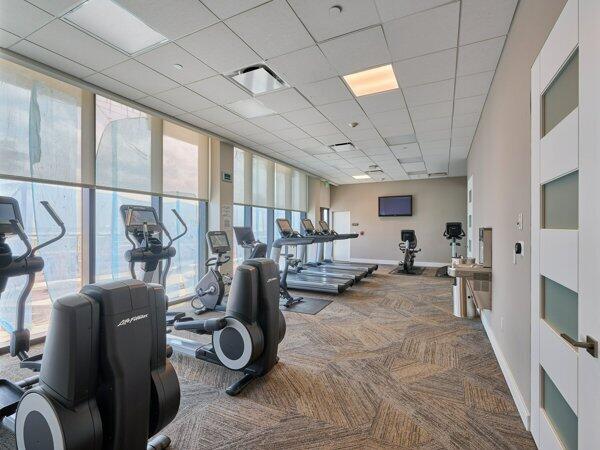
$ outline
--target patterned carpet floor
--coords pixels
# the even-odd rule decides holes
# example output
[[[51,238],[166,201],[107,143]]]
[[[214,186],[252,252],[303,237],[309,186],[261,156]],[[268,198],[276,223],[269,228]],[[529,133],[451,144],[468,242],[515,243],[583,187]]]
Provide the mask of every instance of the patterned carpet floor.
[[[381,448],[435,450],[440,449],[536,449],[531,436],[524,428],[481,323],[452,316],[451,279],[435,278],[433,268],[419,276],[389,275],[390,267],[381,267],[377,274],[337,297],[321,296],[334,302],[315,316],[286,312],[287,334],[280,348],[280,363],[265,377],[256,381],[237,397],[228,397],[223,390],[241,375],[210,364],[175,355],[173,359],[182,385],[182,403],[177,419],[163,432],[173,439],[173,450],[244,448],[293,449],[321,448],[334,449],[368,449]],[[15,362],[5,356],[0,359],[0,375],[12,378],[25,373],[15,369]],[[0,432],[0,449],[14,448],[14,440],[4,432]]]

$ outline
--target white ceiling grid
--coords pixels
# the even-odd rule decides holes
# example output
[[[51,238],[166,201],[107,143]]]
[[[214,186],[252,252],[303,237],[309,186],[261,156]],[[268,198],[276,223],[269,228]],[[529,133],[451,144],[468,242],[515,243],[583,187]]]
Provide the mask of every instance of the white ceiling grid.
[[[432,173],[446,173],[450,176],[466,175],[466,159],[518,0],[114,0],[170,40],[162,45],[131,57],[64,21],[62,16],[83,0],[0,0],[0,45],[89,82],[265,154],[294,165],[338,184],[428,177]],[[392,63],[400,88],[391,91],[355,98],[343,80],[345,74]],[[264,62],[284,80],[290,88],[255,96],[231,82],[227,76],[246,66]],[[383,172],[366,181],[352,178],[378,165]],[[351,141],[356,149],[337,153],[327,146]],[[341,14],[331,15],[330,8],[336,4],[342,8]]]

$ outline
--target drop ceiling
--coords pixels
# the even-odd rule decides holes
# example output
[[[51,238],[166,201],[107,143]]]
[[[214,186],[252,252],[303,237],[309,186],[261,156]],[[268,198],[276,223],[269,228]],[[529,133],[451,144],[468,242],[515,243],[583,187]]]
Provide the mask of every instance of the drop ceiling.
[[[114,0],[169,40],[165,43],[131,57],[66,22],[63,16],[82,1],[62,0],[0,0],[0,46],[55,68],[269,156],[284,161],[337,184],[427,178],[429,174],[466,175],[466,160],[518,0]],[[355,98],[343,80],[344,75],[391,63],[400,88],[377,94]],[[231,81],[228,76],[240,69],[264,63],[290,86],[285,89],[254,96]],[[384,170],[368,181],[352,178],[376,167]],[[351,151],[335,152],[329,146],[349,141],[355,145]],[[333,14],[332,6],[341,6],[341,14]]]

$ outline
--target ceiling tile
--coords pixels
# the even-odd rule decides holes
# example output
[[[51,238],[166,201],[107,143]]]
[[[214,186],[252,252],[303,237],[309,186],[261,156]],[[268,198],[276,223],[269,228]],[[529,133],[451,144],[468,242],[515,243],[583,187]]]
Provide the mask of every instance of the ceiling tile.
[[[450,116],[441,118],[429,119],[421,121],[413,121],[414,128],[417,133],[421,133],[430,131],[447,130],[451,129],[452,125],[452,117]]]
[[[329,122],[323,122],[321,123],[302,125],[299,127],[310,135],[316,137],[320,137],[334,134],[340,132],[334,125]]]
[[[252,97],[247,92],[233,84],[231,81],[220,75],[213,77],[190,84],[188,87],[194,91],[214,102],[222,105],[231,103]]]
[[[14,34],[4,30],[0,29],[0,47],[7,48],[13,45],[18,42],[21,38],[18,36]]]
[[[425,164],[422,162],[418,163],[408,163],[402,164],[402,165],[406,172],[414,172],[426,170]]]
[[[347,137],[340,133],[337,133],[333,134],[324,136],[320,136],[316,139],[325,145],[329,146],[330,145],[334,145],[339,143],[343,143],[348,141]]]
[[[394,70],[399,83],[402,88],[430,83],[444,80],[454,78],[456,67],[456,49],[454,48],[422,56],[413,58],[393,63]]]
[[[483,108],[485,102],[486,96],[485,95],[481,96],[459,99],[455,100],[454,107],[454,115],[475,114],[480,114]]]
[[[158,111],[160,111],[168,115],[175,116],[184,115],[185,111],[154,97],[150,96],[140,99],[136,100],[140,103]]]
[[[448,130],[425,131],[417,134],[417,138],[419,143],[424,143],[430,141],[436,141],[445,139],[449,139],[451,136],[451,130],[447,129]]]
[[[441,152],[446,152],[450,149],[451,141],[449,137],[445,139],[431,141],[420,143],[420,147],[423,153],[432,154],[438,154]]]
[[[392,146],[390,148],[394,155],[399,158],[410,158],[421,157],[421,151],[419,146],[416,142],[412,144],[407,144]]]
[[[453,126],[458,127],[462,127],[477,126],[480,117],[480,113],[470,113],[472,114],[457,115],[455,114],[453,118]]]
[[[359,158],[364,159],[366,156],[362,151],[358,150],[350,150],[352,151],[348,151],[340,152],[340,154],[344,159],[349,160],[355,158]]]
[[[201,0],[209,9],[221,19],[226,19],[233,16],[265,3],[270,0]]]
[[[384,127],[390,125],[397,125],[410,123],[411,120],[407,110],[405,109],[397,109],[399,110],[388,111],[377,113],[373,113],[369,115],[371,122],[377,127]]]
[[[213,14],[198,0],[113,0],[119,3],[155,30],[172,40],[176,39],[213,24],[217,22],[218,18]]]
[[[347,124],[351,122],[363,122],[367,120],[366,116],[355,100],[345,100],[347,101],[338,102],[319,106],[318,109],[329,119],[333,122],[342,122]]]
[[[257,63],[261,61],[260,57],[226,26],[222,22],[185,37],[177,41],[178,44],[205,63],[209,66],[221,73],[227,74],[234,71]]]
[[[345,75],[360,71],[369,68],[389,63],[391,58],[385,38],[381,26],[371,28],[345,35],[320,44],[319,45],[325,55],[333,65],[340,75]]]
[[[335,76],[336,72],[317,46],[312,46],[270,59],[268,60],[268,64],[279,76],[292,85],[308,83],[326,79]]]
[[[480,95],[487,95],[489,89],[495,72],[490,70],[489,72],[483,72],[460,77],[457,78],[456,85],[455,98],[462,98]]]
[[[401,90],[399,89],[389,91],[360,97],[357,100],[365,111],[369,114],[406,108],[406,104]]]
[[[2,0],[0,4],[0,28],[4,30],[20,36],[27,36],[55,18],[53,16],[31,4],[21,0]]]
[[[453,101],[445,101],[447,102],[442,102],[418,106],[413,107],[409,108],[410,113],[413,121],[425,120],[443,117],[448,117],[452,115],[453,107]]]
[[[138,61],[181,84],[187,84],[216,75],[215,71],[208,67],[185,50],[173,43],[169,43],[136,57]],[[176,64],[181,65],[180,69],[175,67]]]
[[[103,73],[108,76],[145,92],[151,94],[171,89],[177,87],[177,83],[134,60],[128,60],[104,70]]]
[[[136,89],[111,78],[100,73],[97,73],[85,78],[84,80],[97,86],[122,96],[135,100],[141,98],[146,97],[146,94]]]
[[[196,93],[185,87],[180,87],[155,94],[156,97],[168,103],[189,112],[199,111],[214,106],[214,103]]]
[[[454,89],[454,79],[424,85],[407,88],[403,90],[408,106],[410,107],[433,103],[452,100]]]
[[[278,137],[272,134],[265,131],[255,135],[256,134],[254,134],[246,136],[253,141],[258,143],[259,144],[267,145],[283,141]]]
[[[457,76],[461,76],[476,73],[495,70],[503,48],[505,37],[497,38],[460,47],[458,57]]]
[[[378,136],[378,137],[374,138],[359,140],[354,140],[353,142],[355,146],[363,151],[370,148],[384,148],[388,146],[382,138]]]
[[[456,2],[447,5],[388,22],[383,25],[390,51],[394,60],[401,60],[455,47],[457,46],[460,4]]]
[[[333,150],[332,150],[328,147],[324,145],[320,145],[316,147],[304,149],[305,152],[310,154],[313,155],[319,155],[329,153],[333,153]],[[336,162],[336,166],[337,168],[337,164]]]
[[[28,40],[47,49],[59,54],[80,64],[98,71],[123,61],[128,57],[122,53],[69,25],[59,20],[55,20],[29,36]]]
[[[313,148],[317,148],[324,147],[315,139],[310,137],[308,138],[296,139],[290,140],[290,144],[294,145],[296,147],[304,150]]]
[[[26,0],[30,3],[42,9],[47,12],[56,16],[59,16],[66,12],[70,11],[76,4],[80,3],[80,0]]]
[[[453,140],[459,138],[465,138],[463,137],[471,138],[473,137],[476,131],[476,127],[474,126],[472,127],[456,127],[452,129],[452,138]]]
[[[273,0],[273,1],[238,15],[227,20],[226,24],[261,56],[266,59],[289,53],[293,51],[313,45],[314,42],[296,15],[284,0]]]
[[[377,129],[383,138],[388,138],[398,136],[406,136],[413,135],[414,131],[411,123],[404,124],[400,124],[384,125],[377,126]]]
[[[360,147],[366,155],[372,157],[372,158],[376,156],[390,155],[390,151],[388,147],[365,148],[364,148]]]
[[[500,36],[507,35],[518,0],[463,0],[461,8],[460,45],[464,45]]]
[[[242,119],[240,117],[225,109],[219,106],[215,106],[207,109],[204,109],[194,114],[215,124],[222,126],[240,121]]]
[[[294,140],[300,139],[304,139],[309,137],[307,133],[296,127],[285,129],[272,132],[274,134],[282,139],[289,141]]]
[[[317,110],[314,108],[307,108],[282,114],[285,118],[294,124],[301,127],[301,126],[321,123],[326,121],[325,117]]]
[[[265,94],[258,97],[258,99],[268,107],[280,113],[283,113],[311,107],[312,105],[294,89],[281,90]]]
[[[448,2],[448,0],[375,0],[376,5],[382,21],[386,22],[395,19],[413,14],[440,6]]]
[[[248,121],[243,120],[241,121],[232,123],[225,126],[228,129],[236,133],[243,134],[241,135],[256,134],[262,132],[261,128]]]
[[[377,10],[372,0],[339,0],[334,3],[327,1],[301,0],[289,0],[291,6],[305,25],[314,38],[319,42],[379,23],[379,18]],[[332,15],[330,8],[334,5],[341,7],[341,14]]]
[[[274,131],[281,130],[294,127],[295,126],[283,117],[279,115],[272,115],[270,116],[261,117],[250,119],[250,123],[251,122],[266,130],[270,131]]]
[[[11,50],[52,67],[75,76],[79,78],[83,78],[92,74],[94,71],[89,68],[72,61],[57,54],[25,40],[22,40],[12,47]]]
[[[343,81],[339,77],[335,77],[329,79],[313,83],[298,86],[298,90],[316,106],[331,103],[337,102],[353,98],[350,92]]]

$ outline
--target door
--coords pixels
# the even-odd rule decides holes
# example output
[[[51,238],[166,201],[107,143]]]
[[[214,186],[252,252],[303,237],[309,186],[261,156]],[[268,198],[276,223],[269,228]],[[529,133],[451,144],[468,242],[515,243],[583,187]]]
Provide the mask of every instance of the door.
[[[600,32],[600,3],[596,0],[569,0],[532,67],[531,91],[532,119],[532,273],[531,292],[532,302],[531,431],[540,449],[596,449],[600,440],[600,390],[597,385],[600,378],[600,368],[595,341],[600,335],[600,308],[597,282],[600,241],[598,230],[600,226],[600,209],[598,205],[600,170],[599,148],[600,140]]]
[[[333,212],[333,229],[340,234],[344,234],[351,233],[351,220],[349,211],[344,211],[340,212]],[[350,251],[351,239],[334,241],[333,256],[334,260],[346,261],[350,261]]]
[[[467,191],[467,202],[468,200],[467,209],[467,243],[466,241],[467,249],[467,257],[472,258],[473,256],[473,198],[473,175],[471,175],[468,180]]]

